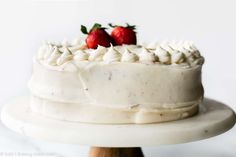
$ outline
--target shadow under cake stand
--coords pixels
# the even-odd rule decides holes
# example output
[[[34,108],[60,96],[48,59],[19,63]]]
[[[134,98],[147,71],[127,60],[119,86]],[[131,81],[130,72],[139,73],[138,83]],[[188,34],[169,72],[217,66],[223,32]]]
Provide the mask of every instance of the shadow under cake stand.
[[[26,136],[55,142],[85,145],[89,145],[93,146],[90,150],[89,157],[144,157],[140,146],[153,146],[183,143],[204,139],[215,136],[227,131],[234,126],[236,120],[234,111],[226,105],[217,101],[211,99],[205,98],[200,107],[199,113],[193,117],[181,120],[169,122],[152,124],[124,124],[120,125],[104,124],[94,124],[71,122],[51,119],[32,113],[29,107],[29,97],[21,97],[5,105],[2,110],[1,117],[3,123],[9,128],[17,132]]]

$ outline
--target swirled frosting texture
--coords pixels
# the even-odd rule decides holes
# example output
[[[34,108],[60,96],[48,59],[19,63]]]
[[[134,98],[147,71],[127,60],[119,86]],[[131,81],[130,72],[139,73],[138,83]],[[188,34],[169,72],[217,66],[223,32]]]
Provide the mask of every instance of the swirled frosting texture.
[[[121,61],[124,62],[134,62],[138,61],[139,58],[138,57],[135,53],[133,53],[127,48],[125,48],[125,51],[122,56]]]
[[[78,41],[74,41],[72,45],[64,40],[61,44],[57,43],[52,43],[46,42],[40,47],[38,52],[37,59],[43,63],[52,66],[59,66],[65,63],[70,62],[92,61],[109,63],[116,62],[144,63],[145,64],[153,64],[172,65],[182,67],[190,67],[203,64],[204,60],[199,51],[193,43],[188,41],[172,42],[152,43],[146,46],[144,45],[132,45],[112,46],[108,48],[100,46],[96,49],[89,49],[82,43]]]
[[[121,56],[120,52],[119,52],[112,47],[114,46],[111,46],[108,51],[103,57],[103,61],[108,62],[106,63],[115,62],[119,62],[121,58]]]

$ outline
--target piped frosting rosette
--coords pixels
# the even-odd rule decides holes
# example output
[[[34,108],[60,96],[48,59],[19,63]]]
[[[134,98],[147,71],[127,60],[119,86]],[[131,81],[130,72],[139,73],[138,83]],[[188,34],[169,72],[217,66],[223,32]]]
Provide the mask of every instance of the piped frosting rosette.
[[[205,59],[201,56],[199,51],[193,43],[188,41],[173,42],[151,43],[148,45],[129,45],[113,46],[107,47],[99,46],[95,49],[88,49],[84,43],[84,42],[75,41],[71,43],[64,41],[62,43],[58,43],[46,42],[40,47],[38,52],[37,59],[46,64],[53,66],[59,66],[68,62],[81,62],[85,61],[110,63],[115,62],[128,62],[133,63],[154,64],[169,65],[189,67],[197,65],[202,65]]]

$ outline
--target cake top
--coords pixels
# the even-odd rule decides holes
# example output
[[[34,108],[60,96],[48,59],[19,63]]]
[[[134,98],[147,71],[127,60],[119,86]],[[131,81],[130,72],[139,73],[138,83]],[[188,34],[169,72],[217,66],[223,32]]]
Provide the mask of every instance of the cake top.
[[[182,41],[160,42],[153,42],[149,44],[136,44],[136,34],[134,31],[134,26],[127,25],[126,27],[120,26],[114,26],[110,24],[110,26],[114,27],[110,35],[106,32],[104,28],[99,24],[95,24],[92,29],[88,33],[86,27],[82,26],[81,29],[85,34],[88,34],[85,40],[81,38],[77,39],[72,42],[65,41],[59,42],[44,42],[42,46],[39,49],[37,56],[37,60],[45,64],[53,66],[60,66],[66,63],[71,62],[79,63],[82,62],[101,62],[109,64],[109,63],[118,62],[138,63],[145,64],[153,64],[170,66],[191,67],[203,64],[204,60],[199,51],[193,43],[189,41]]]

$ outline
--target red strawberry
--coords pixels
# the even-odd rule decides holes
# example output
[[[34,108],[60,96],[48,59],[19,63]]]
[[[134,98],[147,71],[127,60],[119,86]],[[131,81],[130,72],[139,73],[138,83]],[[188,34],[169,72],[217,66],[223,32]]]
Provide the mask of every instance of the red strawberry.
[[[81,26],[81,30],[84,34],[88,34],[87,38],[86,39],[86,43],[89,49],[90,48],[95,49],[99,46],[98,45],[106,47],[109,47],[113,42],[112,38],[111,37],[105,30],[107,28],[102,27],[101,24],[95,23],[91,30],[88,32],[86,27],[82,25]]]
[[[126,27],[122,26],[116,26],[115,24],[115,26],[111,24],[108,25],[114,28],[112,32],[111,33],[112,38],[113,38],[116,45],[129,44],[136,44],[136,32],[133,30],[135,30],[135,26],[132,26],[128,24],[127,25]]]

